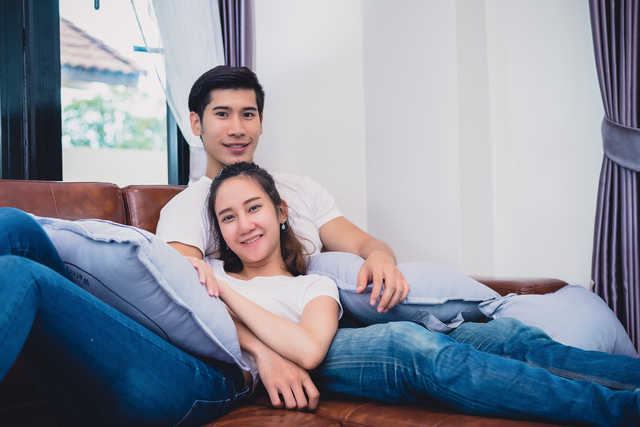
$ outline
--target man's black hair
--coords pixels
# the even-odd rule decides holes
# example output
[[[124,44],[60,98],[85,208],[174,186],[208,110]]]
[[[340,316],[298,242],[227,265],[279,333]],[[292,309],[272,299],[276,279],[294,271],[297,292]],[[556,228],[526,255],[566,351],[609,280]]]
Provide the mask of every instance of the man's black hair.
[[[218,89],[249,89],[255,92],[258,113],[262,115],[264,104],[264,91],[255,74],[249,68],[245,67],[218,66],[206,72],[196,80],[191,89],[188,100],[189,110],[197,113],[202,122],[205,107],[211,102],[211,91]]]

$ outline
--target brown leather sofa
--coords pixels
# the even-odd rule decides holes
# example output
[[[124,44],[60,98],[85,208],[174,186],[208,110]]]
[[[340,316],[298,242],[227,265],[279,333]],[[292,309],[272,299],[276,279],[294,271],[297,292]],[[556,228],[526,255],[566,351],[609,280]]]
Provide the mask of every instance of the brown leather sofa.
[[[15,207],[37,215],[73,220],[91,218],[98,218],[131,225],[155,232],[160,210],[168,201],[184,188],[180,186],[131,186],[123,188],[107,183],[67,183],[53,182],[0,180],[0,206]],[[210,423],[206,427],[251,426],[341,426],[345,427],[434,426],[443,427],[502,426],[527,427],[553,425],[541,423],[470,416],[439,406],[406,406],[369,402],[328,399],[322,399],[317,410],[313,412],[303,412],[272,409],[264,392],[258,391],[255,396],[237,407],[225,416]],[[23,360],[19,357],[10,372],[0,384],[0,426],[40,427],[51,426],[63,427],[68,425],[42,398],[30,377]],[[552,279],[519,279],[475,277],[505,296],[509,292],[522,293],[548,293],[565,286],[565,282]]]

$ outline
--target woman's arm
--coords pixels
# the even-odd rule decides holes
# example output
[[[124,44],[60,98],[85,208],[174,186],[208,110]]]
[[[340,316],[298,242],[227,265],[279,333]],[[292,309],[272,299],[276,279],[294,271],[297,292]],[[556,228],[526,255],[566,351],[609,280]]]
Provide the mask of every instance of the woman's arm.
[[[284,406],[288,409],[302,409],[316,410],[319,400],[320,394],[306,371],[291,361],[283,357],[260,341],[233,313],[232,316],[236,327],[241,348],[255,357],[260,378],[269,396],[273,406],[279,408]]]
[[[220,297],[231,310],[262,342],[282,356],[288,359],[307,370],[313,369],[321,363],[326,354],[337,329],[339,309],[338,303],[332,298],[328,296],[320,296],[313,299],[304,307],[299,325],[283,318],[264,309],[233,290],[223,281],[217,280],[221,289]]]

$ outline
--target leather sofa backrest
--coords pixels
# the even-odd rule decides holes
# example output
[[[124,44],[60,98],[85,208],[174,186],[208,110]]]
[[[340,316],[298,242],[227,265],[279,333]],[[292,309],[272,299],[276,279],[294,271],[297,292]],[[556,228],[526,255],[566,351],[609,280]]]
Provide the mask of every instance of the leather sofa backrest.
[[[155,233],[160,211],[165,204],[186,187],[173,185],[132,185],[124,188],[108,183],[82,183],[39,181],[0,180],[0,207],[14,207],[39,216],[51,217],[72,220],[96,218],[134,226]]]
[[[39,216],[53,217],[71,220],[94,218],[103,219],[126,224],[126,214],[124,202],[121,196],[121,190],[117,185],[106,183],[75,183],[40,181],[0,180],[0,206],[14,207]]]
[[[157,224],[162,207],[177,194],[183,190],[187,186],[163,185],[132,185],[122,189],[122,194],[127,212],[127,224],[155,233]]]

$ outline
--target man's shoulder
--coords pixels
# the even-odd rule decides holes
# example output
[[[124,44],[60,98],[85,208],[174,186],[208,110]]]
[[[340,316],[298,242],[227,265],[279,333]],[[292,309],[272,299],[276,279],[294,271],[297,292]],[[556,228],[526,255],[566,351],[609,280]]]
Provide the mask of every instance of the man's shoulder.
[[[168,204],[174,203],[179,201],[183,202],[187,200],[204,200],[208,195],[212,180],[206,177],[203,177],[199,180],[191,184],[184,190],[175,196]]]
[[[307,176],[288,173],[281,173],[277,172],[272,174],[274,180],[279,188],[279,190],[286,189],[300,193],[308,193],[322,187],[316,182]]]

